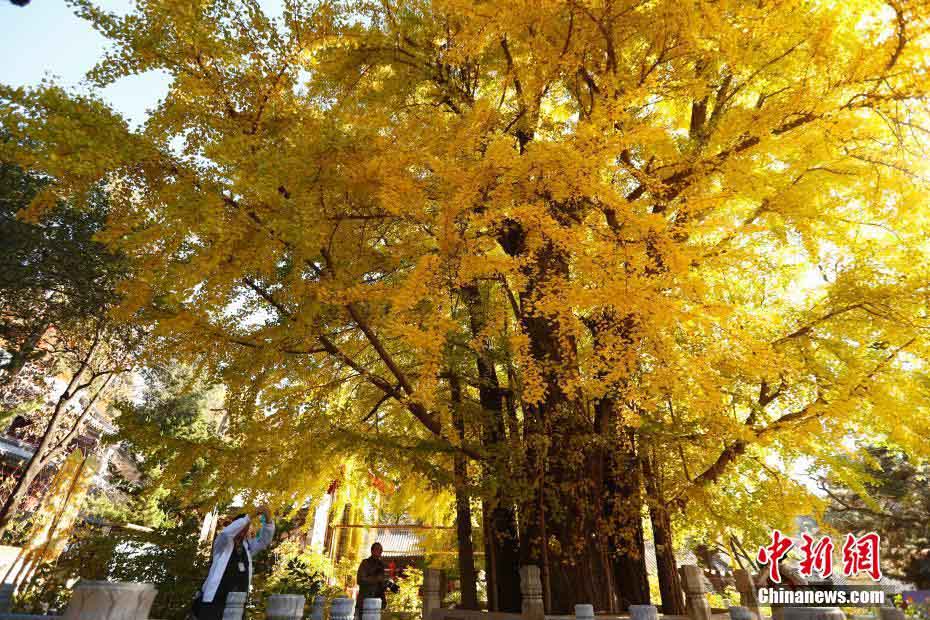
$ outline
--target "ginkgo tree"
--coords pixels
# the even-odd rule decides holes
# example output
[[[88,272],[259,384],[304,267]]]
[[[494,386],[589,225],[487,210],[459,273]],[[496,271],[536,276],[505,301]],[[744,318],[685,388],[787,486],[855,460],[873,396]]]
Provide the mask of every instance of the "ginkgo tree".
[[[98,99],[49,84],[30,90],[3,88],[0,121],[14,139],[2,145],[2,157],[53,179],[33,208],[61,195],[75,200],[105,178],[113,212],[105,238],[134,262],[137,276],[124,284],[124,316],[144,316],[160,340],[152,355],[188,359],[226,385],[231,435],[241,438],[241,453],[222,465],[287,497],[310,491],[300,470],[323,467],[340,451],[398,460],[433,480],[456,484],[481,501],[491,608],[519,610],[518,565],[540,564],[546,605],[556,613],[584,601],[606,610],[648,600],[642,519],[648,510],[658,553],[664,610],[682,609],[672,548],[675,524],[757,530],[815,505],[803,486],[785,481],[796,465],[838,469],[859,435],[922,456],[928,429],[926,362],[928,231],[926,181],[928,22],[920,0],[542,1],[399,0],[307,3],[288,0],[275,16],[253,0],[139,1],[128,15],[109,14],[88,0],[73,0],[76,11],[111,41],[110,53],[88,76],[99,88],[128,75],[161,69],[174,80],[144,126],[135,130]]]

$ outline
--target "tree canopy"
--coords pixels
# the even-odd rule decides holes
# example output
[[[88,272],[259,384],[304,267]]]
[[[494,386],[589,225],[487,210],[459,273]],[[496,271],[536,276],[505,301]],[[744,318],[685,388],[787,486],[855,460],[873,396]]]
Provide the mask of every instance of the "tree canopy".
[[[106,219],[107,206],[105,193],[98,187],[90,191],[80,209],[53,198],[53,204],[44,204],[30,219],[24,212],[42,191],[48,180],[7,162],[0,165],[0,313],[0,344],[9,356],[0,367],[0,386],[8,390],[29,362],[54,356],[54,335],[87,330],[81,325],[100,315],[102,309],[115,304],[114,285],[126,272],[117,254],[93,238],[103,227]]]

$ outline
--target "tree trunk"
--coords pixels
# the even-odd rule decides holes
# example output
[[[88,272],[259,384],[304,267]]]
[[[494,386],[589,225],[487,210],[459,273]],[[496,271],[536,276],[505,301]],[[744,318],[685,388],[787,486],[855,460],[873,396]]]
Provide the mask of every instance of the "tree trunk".
[[[13,490],[0,509],[0,538],[4,534],[13,518],[17,513],[34,480],[57,452],[66,447],[76,435],[93,405],[112,377],[113,373],[107,374],[104,382],[80,413],[74,426],[57,443],[53,445],[68,404],[81,392],[92,387],[96,378],[103,375],[99,373],[91,375],[88,381],[80,384],[80,380],[88,368],[100,342],[101,331],[98,329],[88,350],[64,391],[60,396],[53,410],[39,445],[29,460],[21,477],[17,482]]]
[[[604,504],[607,509],[606,517],[610,525],[608,530],[613,533],[611,549],[613,574],[622,610],[626,610],[630,604],[650,604],[650,596],[645,559],[645,545],[642,519],[643,513],[642,475],[639,462],[636,456],[635,433],[632,429],[623,429],[608,457],[606,488],[609,500]]]
[[[496,499],[482,501],[482,508],[485,538],[484,543],[488,610],[510,613],[520,613],[522,605],[519,576],[520,552],[516,523],[516,515],[513,509],[496,505]]]
[[[461,601],[461,609],[478,610],[477,588],[472,531],[470,499],[468,491],[468,476],[466,456],[457,451],[454,457],[454,480],[456,499],[456,522]],[[464,443],[465,437],[464,420],[460,409],[462,401],[461,388],[458,377],[453,374],[450,379],[453,423],[455,427],[460,441]]]
[[[36,460],[35,455],[30,460],[22,474],[18,479],[12,491],[5,501],[0,511],[0,537],[3,536],[13,518],[17,513],[20,506],[26,497],[31,486],[36,477],[41,470],[41,467],[33,467],[33,464]]]
[[[33,482],[47,463],[47,459],[52,456],[49,452],[67,403],[74,397],[69,391],[75,384],[80,372],[75,374],[65,391],[59,398],[44,432],[40,443],[31,457],[11,493],[6,499],[0,509],[0,537],[2,537],[26,497]]]
[[[521,523],[526,522],[526,538],[521,537],[526,561],[538,563],[544,576],[544,589],[550,604],[548,613],[559,614],[571,613],[575,604],[591,603],[599,610],[611,610],[614,598],[604,551],[608,541],[601,530],[601,506],[603,499],[597,443],[578,398],[562,389],[562,378],[571,375],[576,364],[574,339],[560,337],[558,325],[543,317],[528,317],[524,319],[534,357],[543,368],[547,368],[545,396],[541,402],[524,406],[527,443],[527,468],[535,489],[534,500],[521,507]]]
[[[490,528],[495,564],[495,583],[498,611],[510,613],[520,613],[522,606],[519,574],[520,558],[519,543],[516,522],[516,514],[512,508],[498,505],[490,513]]]
[[[628,460],[635,475],[628,483],[630,470],[606,466],[601,440],[590,422],[583,399],[571,386],[579,379],[577,349],[573,326],[562,325],[559,318],[535,308],[538,292],[559,290],[570,277],[568,254],[550,241],[535,250],[526,271],[527,285],[520,295],[521,325],[527,337],[536,372],[543,389],[539,400],[523,403],[527,477],[535,496],[521,503],[521,550],[524,562],[534,562],[546,571],[551,608],[546,611],[557,614],[570,613],[576,603],[591,603],[599,610],[613,609],[617,587],[627,603],[648,602],[648,586],[644,569],[639,468],[634,453]],[[500,238],[502,247],[512,256],[525,255],[525,234],[518,223],[511,223]],[[636,515],[623,517],[618,509],[604,510],[605,491],[612,504],[632,497]]]
[[[683,593],[672,541],[671,521],[666,509],[658,507],[650,508],[656,553],[657,573],[662,604],[662,613],[669,615],[684,615],[686,610],[683,598]]]
[[[499,485],[495,497],[483,504],[486,554],[485,558],[488,589],[489,610],[517,613],[521,610],[519,570],[519,544],[517,536],[516,514],[505,490]],[[497,373],[491,360],[489,343],[484,342],[475,358],[476,368],[479,380],[479,400],[485,416],[482,428],[482,440],[489,453],[489,458],[484,464],[486,476],[499,480],[509,480],[511,476],[511,465],[507,448],[503,398]],[[462,286],[461,293],[469,312],[470,329],[474,337],[479,337],[487,324],[486,310],[477,285]]]
[[[644,453],[642,457],[642,464],[655,548],[658,581],[662,603],[662,613],[670,615],[684,615],[686,612],[673,544],[671,520],[664,494],[662,482],[652,454]]]
[[[495,547],[492,542],[492,529],[490,511],[487,501],[482,500],[482,523],[484,554],[485,580],[488,611],[498,611],[499,607],[497,599],[497,582],[495,570],[496,566],[495,555]]]
[[[650,599],[645,559],[645,544],[642,523],[643,512],[642,471],[637,459],[636,430],[622,424],[619,405],[626,382],[626,378],[605,384],[606,394],[594,403],[595,430],[598,436],[601,482],[605,499],[602,517],[609,535],[608,553],[617,601],[617,611],[626,610],[630,604],[648,604]],[[623,343],[630,347],[634,346],[635,315],[630,314],[620,317],[613,309],[605,308],[590,316],[586,323],[592,335],[595,352],[603,359],[598,378],[606,382],[608,370],[615,370],[617,365],[627,363],[619,356],[623,353],[614,349],[605,342]]]
[[[477,594],[477,582],[474,557],[474,550],[472,538],[471,513],[468,493],[464,490],[457,487],[456,494],[456,519],[458,546],[458,564],[460,576],[461,604],[462,609],[475,610],[479,609]],[[456,455],[457,477],[465,475],[465,457]]]

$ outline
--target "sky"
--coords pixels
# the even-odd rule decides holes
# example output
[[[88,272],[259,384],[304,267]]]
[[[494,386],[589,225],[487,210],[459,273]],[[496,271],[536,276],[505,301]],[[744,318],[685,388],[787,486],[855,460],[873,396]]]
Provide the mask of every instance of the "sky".
[[[34,0],[24,8],[3,0],[0,4],[0,58],[5,59],[0,65],[0,83],[10,86],[36,86],[45,78],[52,78],[60,85],[88,92],[89,88],[84,81],[84,75],[103,55],[107,47],[107,40],[86,22],[75,16],[63,0]],[[165,74],[153,72],[122,79],[103,90],[100,94],[104,100],[125,116],[132,126],[140,124],[147,116],[146,110],[154,106],[167,92],[169,80]],[[126,0],[101,0],[97,3],[105,9],[122,12],[131,4]]]

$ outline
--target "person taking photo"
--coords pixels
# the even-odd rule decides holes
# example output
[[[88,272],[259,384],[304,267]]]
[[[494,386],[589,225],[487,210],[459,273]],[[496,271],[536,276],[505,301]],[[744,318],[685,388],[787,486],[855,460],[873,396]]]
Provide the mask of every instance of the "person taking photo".
[[[252,557],[268,547],[274,535],[275,525],[267,507],[263,507],[258,512],[262,523],[256,537],[251,537],[251,518],[246,514],[238,515],[222,530],[217,535],[213,546],[211,563],[206,579],[192,607],[193,616],[198,620],[222,620],[227,597],[230,592],[244,592],[248,594],[252,577]]]

